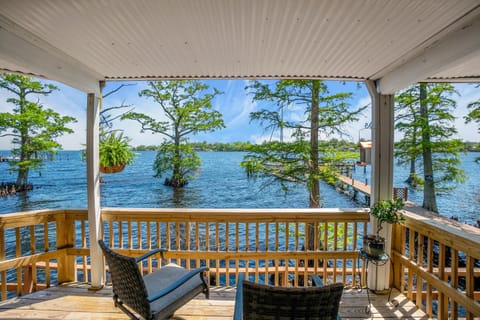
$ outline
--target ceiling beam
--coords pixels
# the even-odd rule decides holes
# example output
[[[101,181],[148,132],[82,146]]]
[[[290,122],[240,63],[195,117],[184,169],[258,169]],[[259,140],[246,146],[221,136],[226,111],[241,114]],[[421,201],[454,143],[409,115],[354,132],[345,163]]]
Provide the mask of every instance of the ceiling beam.
[[[468,61],[474,57],[478,58],[480,54],[480,14],[462,25],[463,26],[448,34],[424,49],[421,53],[377,80],[377,88],[381,94],[393,94],[398,91],[407,87],[411,84],[424,81],[428,81],[428,78],[440,73],[445,70]]]
[[[61,82],[72,87],[88,93],[100,94],[99,83],[104,77],[97,72],[90,69],[62,51],[54,47],[42,39],[36,36],[4,16],[0,14],[0,60],[7,61],[10,66],[15,66],[15,70],[1,70],[4,72],[11,72],[37,76]]]

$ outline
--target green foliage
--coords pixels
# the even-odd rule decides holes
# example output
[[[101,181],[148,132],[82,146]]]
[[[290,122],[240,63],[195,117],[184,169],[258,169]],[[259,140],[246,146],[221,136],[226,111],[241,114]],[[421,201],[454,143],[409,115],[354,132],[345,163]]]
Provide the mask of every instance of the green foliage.
[[[141,132],[149,131],[160,134],[166,139],[158,151],[157,159],[171,162],[167,164],[155,160],[156,176],[159,177],[167,172],[165,168],[172,168],[172,178],[165,181],[178,181],[179,185],[173,182],[172,186],[183,186],[187,180],[186,173],[191,171],[194,166],[200,165],[199,161],[193,160],[194,150],[187,146],[188,136],[203,132],[211,132],[225,127],[221,113],[213,109],[212,100],[222,92],[214,88],[212,92],[206,92],[209,88],[206,84],[199,81],[187,80],[180,80],[176,81],[164,81],[148,82],[149,88],[141,91],[139,95],[153,100],[159,105],[165,120],[157,120],[145,114],[130,112],[123,115],[121,119],[128,119],[136,121],[141,124]]]
[[[479,125],[478,130],[480,134],[480,100],[477,101],[474,101],[468,104],[467,107],[470,110],[468,114],[464,117],[465,121],[465,123],[475,122]],[[476,84],[476,88],[480,88],[480,84]]]
[[[352,164],[354,160],[358,158],[358,152],[346,151],[341,151],[337,149],[334,145],[326,145],[320,150],[319,161],[320,159],[319,168],[320,169],[319,174],[320,178],[327,183],[333,185],[336,183],[338,174],[340,169],[346,165]]]
[[[132,164],[135,154],[131,149],[129,144],[130,139],[123,136],[123,132],[117,132],[113,131],[107,134],[101,135],[100,139],[99,148],[99,158],[100,166],[106,167],[122,165],[127,165]]]
[[[469,112],[465,117],[465,123],[475,122],[478,126],[478,131],[480,134],[480,100],[476,101],[474,101],[468,104],[467,107],[470,111]],[[479,157],[475,160],[480,163],[480,157]],[[476,88],[480,88],[480,84],[476,84]],[[480,150],[480,149],[477,144],[477,151]]]
[[[466,141],[468,142],[464,142],[462,149],[459,151],[466,152],[480,152],[480,143],[478,142],[474,142]]]
[[[345,135],[345,127],[348,122],[355,121],[364,108],[352,110],[348,103],[353,93],[343,93],[331,94],[326,84],[318,80],[282,80],[280,81],[253,81],[245,88],[255,101],[263,101],[271,104],[271,107],[251,113],[251,121],[257,121],[273,134],[278,129],[282,137],[284,130],[290,134],[289,140],[293,138],[294,142],[267,142],[260,146],[253,146],[249,153],[244,159],[242,165],[250,177],[263,176],[267,185],[279,181],[284,191],[296,184],[306,185],[310,193],[309,197],[311,206],[318,206],[320,198],[318,180],[323,178],[332,180],[332,173],[326,163],[337,157],[332,155],[339,150],[327,149],[325,145],[320,145],[318,135],[328,136],[333,135],[341,136]]]
[[[463,146],[460,140],[452,139],[457,132],[454,122],[453,110],[456,106],[456,102],[452,97],[458,94],[451,84],[442,83],[440,84],[426,84],[426,97],[421,101],[427,105],[426,119],[421,113],[420,108],[421,102],[419,84],[410,87],[396,96],[396,109],[395,128],[403,134],[402,139],[395,144],[395,157],[399,165],[409,165],[411,169],[410,173],[411,177],[418,176],[416,167],[423,169],[424,161],[424,150],[432,150],[432,164],[435,178],[434,182],[437,194],[455,188],[457,184],[465,181],[466,177],[464,171],[458,168],[460,164],[459,151]]]
[[[308,183],[308,176],[309,172],[308,167],[304,164],[308,163],[310,154],[308,142],[300,141],[289,143],[274,141],[271,142],[266,142],[260,145],[253,145],[249,153],[244,158],[241,164],[249,177],[262,177],[265,179],[264,186],[273,184],[279,182],[283,190],[287,191],[292,182],[301,183]]]
[[[403,200],[400,198],[393,200],[382,200],[377,202],[372,206],[370,211],[371,215],[377,219],[378,221],[376,233],[377,237],[379,237],[379,233],[383,228],[383,224],[384,222],[392,224],[400,223],[404,221],[405,219],[401,211],[399,211],[403,208],[404,204]]]
[[[158,150],[158,146],[152,145],[139,145],[137,146],[132,148],[133,151],[156,151]]]
[[[156,156],[154,165],[155,177],[161,177],[168,172],[172,171],[172,173],[177,165],[181,170],[173,174],[170,180],[178,181],[184,184],[188,182],[188,180],[194,179],[194,172],[201,165],[201,161],[197,154],[189,144],[184,144],[177,147],[173,144],[164,142],[159,148]]]
[[[238,141],[234,142],[227,143],[217,142],[213,143],[201,142],[192,142],[190,143],[195,150],[202,151],[247,151],[251,149],[252,145],[250,142],[243,142]]]
[[[61,149],[61,145],[55,139],[66,133],[71,133],[74,131],[66,126],[70,123],[77,122],[75,118],[67,116],[63,116],[51,109],[43,107],[39,102],[33,102],[28,100],[29,95],[47,95],[57,89],[54,85],[41,83],[25,76],[9,74],[0,75],[0,87],[8,91],[13,97],[8,98],[6,101],[14,106],[11,112],[0,113],[0,137],[10,136],[14,145],[12,152],[13,155],[19,158],[19,162],[12,162],[11,170],[18,172],[17,181],[17,189],[27,185],[29,169],[39,168],[42,164],[42,160],[35,157],[36,154],[42,152],[55,153]]]
[[[220,142],[208,143],[205,141],[201,142],[189,142],[189,143],[195,151],[243,151],[241,152],[251,151],[254,146],[251,142],[243,142],[239,141],[233,142]],[[358,158],[358,153],[356,144],[345,140],[340,140],[333,138],[332,139],[323,141],[319,141],[320,150],[321,149],[331,148],[335,150],[341,150],[341,152],[350,154],[352,158]],[[150,145],[140,145],[133,148],[134,151],[154,151],[158,150],[158,146]]]

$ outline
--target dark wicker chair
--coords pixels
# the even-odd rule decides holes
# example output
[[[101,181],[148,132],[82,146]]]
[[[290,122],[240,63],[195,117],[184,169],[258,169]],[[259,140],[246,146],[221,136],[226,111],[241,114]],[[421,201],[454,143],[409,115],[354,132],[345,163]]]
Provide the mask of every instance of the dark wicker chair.
[[[208,299],[209,295],[209,288],[203,273],[209,268],[203,267],[190,271],[173,263],[162,267],[150,274],[143,276],[138,267],[139,262],[155,254],[160,253],[163,260],[163,249],[157,249],[137,258],[133,258],[116,253],[106,246],[102,240],[99,240],[99,244],[102,249],[108,264],[112,282],[115,306],[119,308],[133,319],[140,319],[133,313],[136,313],[144,319],[166,319],[174,314],[175,311],[200,293],[204,293]]]
[[[323,286],[321,279],[317,276],[313,276],[314,287],[277,287],[259,284],[244,280],[244,274],[240,274],[238,281],[235,306],[234,320],[241,320],[245,319],[252,320],[260,319],[265,320],[288,320],[292,319],[313,320],[321,320],[338,319],[338,313],[339,305],[343,290],[343,284],[339,283]]]

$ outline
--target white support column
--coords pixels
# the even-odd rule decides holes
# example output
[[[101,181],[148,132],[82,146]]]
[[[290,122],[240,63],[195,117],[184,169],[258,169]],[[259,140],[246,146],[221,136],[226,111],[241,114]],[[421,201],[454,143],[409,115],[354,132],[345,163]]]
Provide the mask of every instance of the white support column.
[[[93,93],[89,93],[87,100],[87,175],[88,207],[89,235],[90,245],[91,269],[91,290],[100,289],[103,285],[104,266],[102,253],[97,241],[102,238],[101,217],[100,194],[99,150],[99,113],[101,105],[101,97],[97,96]]]
[[[371,193],[371,205],[380,200],[392,199],[393,193],[393,163],[394,159],[393,155],[394,139],[394,95],[385,95],[378,93],[376,84],[372,81],[365,81],[372,100],[372,160]],[[390,268],[390,262],[384,266],[377,267],[371,264],[369,265],[368,276],[368,287],[373,290],[381,291],[389,288]],[[392,233],[391,225],[385,223],[381,236],[385,237],[386,241],[385,245],[387,254],[390,254]],[[376,221],[371,218],[371,233],[375,233],[376,225]]]

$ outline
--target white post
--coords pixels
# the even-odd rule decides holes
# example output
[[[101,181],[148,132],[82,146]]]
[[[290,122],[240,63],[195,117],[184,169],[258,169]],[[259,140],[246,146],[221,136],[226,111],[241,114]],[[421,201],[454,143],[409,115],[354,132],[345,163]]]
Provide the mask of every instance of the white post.
[[[89,93],[87,99],[87,152],[86,156],[87,160],[87,175],[88,209],[89,232],[90,246],[91,270],[91,289],[96,290],[102,288],[104,280],[103,278],[104,268],[102,253],[97,241],[102,238],[101,217],[100,194],[99,150],[99,113],[101,105],[101,97],[96,96],[94,93]]]
[[[394,159],[393,155],[394,139],[394,95],[383,95],[378,92],[375,83],[367,80],[366,84],[372,99],[372,150],[371,205],[380,200],[388,200],[393,198],[393,163]],[[382,291],[388,289],[390,285],[390,262],[382,266],[369,265],[367,284],[370,289],[377,291]],[[381,236],[385,237],[386,241],[385,245],[386,253],[390,255],[391,251],[391,246],[392,230],[391,225],[385,223]],[[375,219],[371,219],[371,233],[375,233],[376,227],[376,223]]]

